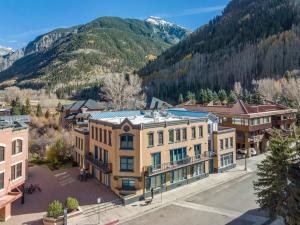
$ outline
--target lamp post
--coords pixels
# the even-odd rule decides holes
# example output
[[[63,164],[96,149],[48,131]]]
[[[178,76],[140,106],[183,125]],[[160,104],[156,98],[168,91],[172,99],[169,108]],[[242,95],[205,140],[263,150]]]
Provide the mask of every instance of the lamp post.
[[[67,208],[64,208],[64,220],[63,224],[66,225],[67,225]]]
[[[246,149],[245,154],[245,166],[244,170],[247,171],[247,161],[248,149]]]
[[[97,200],[98,208],[98,212],[99,210],[98,215],[98,224],[100,225],[100,208],[101,200],[100,196]]]

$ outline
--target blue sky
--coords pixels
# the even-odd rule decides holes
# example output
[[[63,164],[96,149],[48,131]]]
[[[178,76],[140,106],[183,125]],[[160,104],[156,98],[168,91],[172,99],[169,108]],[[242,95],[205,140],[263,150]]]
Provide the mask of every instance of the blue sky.
[[[85,23],[102,16],[117,16],[125,18],[130,18],[145,19],[150,16],[158,16],[193,30],[204,24],[217,15],[221,14],[222,10],[230,0],[0,0],[0,45],[14,48],[15,49],[22,47],[39,35],[60,27],[67,27]]]

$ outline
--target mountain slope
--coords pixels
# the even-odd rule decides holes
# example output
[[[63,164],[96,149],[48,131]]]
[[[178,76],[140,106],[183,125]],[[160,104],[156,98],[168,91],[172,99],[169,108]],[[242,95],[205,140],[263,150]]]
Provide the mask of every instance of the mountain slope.
[[[12,52],[12,49],[10,48],[5,47],[0,45],[0,56],[6,55],[11,52]]]
[[[108,73],[116,73],[132,71],[142,67],[146,63],[148,58],[154,57],[189,34],[188,30],[174,24],[169,24],[165,26],[157,25],[146,21],[133,19],[123,19],[116,17],[102,17],[83,25],[76,26],[65,29],[58,29],[38,37],[27,45],[22,51],[24,56],[19,58],[10,66],[0,73],[0,81],[14,80],[18,86],[39,88],[47,85],[51,90],[66,85],[78,85],[95,82],[102,76]]]
[[[204,26],[198,29],[187,38],[169,49],[159,56],[155,61],[151,62],[139,72],[145,79],[150,94],[165,98],[170,98],[177,99],[179,93],[186,93],[188,89],[197,92],[200,88],[204,88],[221,89],[219,88],[231,89],[235,81],[240,81],[247,88],[251,88],[251,80],[266,77],[277,77],[282,76],[285,71],[291,69],[296,69],[300,67],[300,51],[296,50],[300,48],[300,30],[299,25],[300,19],[299,0],[232,0],[224,10],[223,14],[217,17]]]

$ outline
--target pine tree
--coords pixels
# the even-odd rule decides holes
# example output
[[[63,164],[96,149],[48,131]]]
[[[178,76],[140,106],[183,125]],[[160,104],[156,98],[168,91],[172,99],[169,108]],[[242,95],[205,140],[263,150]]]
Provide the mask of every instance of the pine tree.
[[[214,90],[212,97],[213,95],[213,102],[215,103],[219,101],[219,99],[218,95]]]
[[[187,97],[186,98],[190,101],[195,101],[195,94],[189,91],[187,93]]]
[[[227,95],[225,90],[221,89],[218,93],[219,100],[223,103],[226,101],[227,101]]]
[[[281,132],[277,130],[273,130],[271,138],[269,147],[270,153],[258,166],[258,173],[257,171],[258,180],[254,182],[254,189],[258,198],[257,202],[262,209],[266,210],[271,218],[275,218],[277,216],[285,216],[286,192],[288,186],[288,182],[287,178],[288,174],[288,168],[292,161],[295,157],[295,148],[290,148],[292,140],[283,136]]]
[[[24,114],[27,115],[31,114],[31,108],[30,101],[27,97],[25,104],[24,110]]]
[[[20,101],[18,97],[17,98],[12,100],[11,103],[11,115],[19,115],[21,114],[21,110]]]
[[[36,116],[39,117],[43,116],[42,109],[40,104],[37,105]]]
[[[198,103],[201,104],[206,104],[207,102],[207,95],[206,90],[202,89],[198,92],[197,99]]]
[[[49,119],[48,118],[50,117],[50,113],[48,109],[45,114],[45,118]]]
[[[210,91],[209,87],[207,90],[206,88],[207,102],[205,103],[209,103],[214,100],[213,93],[211,89]]]
[[[263,99],[260,93],[258,92],[260,91],[255,90],[252,95],[252,102],[250,103],[261,105],[259,104],[263,104]]]
[[[288,174],[289,185],[287,191],[287,195],[286,214],[285,218],[286,224],[291,225],[296,225],[300,224],[300,145],[297,146],[298,157],[296,157],[295,162],[289,167]]]
[[[230,91],[229,95],[228,96],[228,103],[235,103],[237,101],[237,97],[234,91]]]

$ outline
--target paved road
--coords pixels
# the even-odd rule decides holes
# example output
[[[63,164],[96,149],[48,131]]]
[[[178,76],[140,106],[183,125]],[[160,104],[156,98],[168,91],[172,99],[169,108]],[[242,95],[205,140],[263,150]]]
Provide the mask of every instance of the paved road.
[[[258,211],[258,206],[255,201],[256,197],[253,188],[253,182],[256,178],[256,163],[264,157],[249,159],[248,163],[250,172],[242,177],[200,193],[181,201],[172,203],[172,204],[160,209],[141,216],[130,221],[123,223],[123,225],[151,225],[180,225],[184,224],[195,225],[222,225],[226,224],[235,225],[261,225],[268,221],[268,220],[264,212]]]

